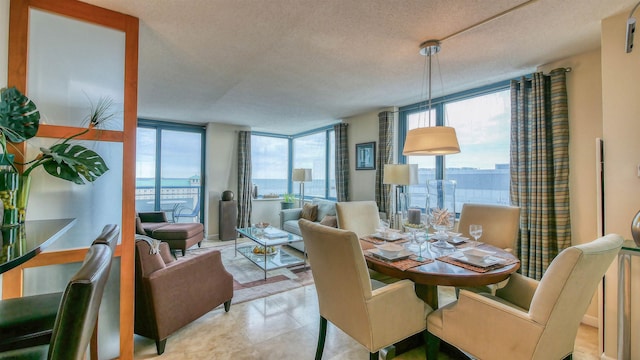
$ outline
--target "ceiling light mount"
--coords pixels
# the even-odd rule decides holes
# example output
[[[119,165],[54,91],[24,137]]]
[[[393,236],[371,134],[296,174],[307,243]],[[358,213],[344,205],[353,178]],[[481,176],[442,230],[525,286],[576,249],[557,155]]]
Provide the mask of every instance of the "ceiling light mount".
[[[440,41],[436,40],[427,40],[420,44],[420,54],[424,56],[431,56],[437,54],[441,49],[440,45]]]

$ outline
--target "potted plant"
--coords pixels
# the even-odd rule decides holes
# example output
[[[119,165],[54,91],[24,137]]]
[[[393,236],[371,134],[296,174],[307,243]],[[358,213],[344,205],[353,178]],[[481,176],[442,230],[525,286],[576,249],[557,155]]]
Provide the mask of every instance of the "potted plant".
[[[287,193],[283,194],[283,200],[281,203],[281,209],[289,209],[293,208],[294,200],[295,199],[293,194],[292,194]]]
[[[106,99],[101,99],[91,110],[86,129],[65,138],[48,148],[40,148],[40,153],[33,159],[24,163],[15,163],[22,166],[22,172],[11,162],[12,170],[19,174],[18,188],[15,197],[19,222],[24,222],[29,191],[31,172],[41,165],[45,171],[52,176],[78,184],[85,184],[85,181],[92,182],[106,172],[108,168],[103,158],[94,151],[83,146],[72,142],[73,139],[85,134],[90,130],[97,127],[103,122],[114,116],[109,112],[112,102]],[[0,89],[0,148],[3,159],[7,153],[7,143],[20,143],[35,136],[38,130],[40,115],[35,104],[27,97],[14,87],[6,89]],[[5,204],[5,215],[7,215],[7,205]],[[6,218],[3,224],[7,224]]]

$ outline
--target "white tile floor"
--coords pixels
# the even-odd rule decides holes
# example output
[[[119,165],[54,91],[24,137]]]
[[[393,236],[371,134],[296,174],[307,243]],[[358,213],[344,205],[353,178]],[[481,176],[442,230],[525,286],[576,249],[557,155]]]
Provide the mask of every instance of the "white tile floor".
[[[221,306],[169,337],[165,352],[161,357],[157,356],[154,341],[136,335],[134,355],[136,359],[242,359],[314,359],[318,332],[318,306],[314,286],[307,286],[286,292],[231,306],[230,313],[225,313]],[[324,355],[324,360],[357,359],[368,359],[368,351],[334,326],[330,325],[328,329]],[[597,360],[597,329],[584,325],[579,329],[573,360]],[[395,357],[400,360],[417,359],[424,359],[424,350],[419,348]],[[442,354],[438,359],[451,359],[448,355]],[[448,302],[443,300],[441,295],[441,303]]]

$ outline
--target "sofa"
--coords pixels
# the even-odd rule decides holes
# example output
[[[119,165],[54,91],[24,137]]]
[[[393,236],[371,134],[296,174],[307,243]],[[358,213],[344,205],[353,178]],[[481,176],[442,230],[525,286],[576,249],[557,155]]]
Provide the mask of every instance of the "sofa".
[[[321,223],[328,226],[337,227],[336,210],[335,201],[323,199],[315,198],[309,203],[304,205],[318,206],[315,219],[307,219],[316,222]],[[303,208],[294,208],[292,209],[285,209],[280,211],[280,228],[291,233],[302,236],[298,223],[303,213]],[[290,246],[304,252],[304,242],[291,243]]]
[[[202,241],[204,237],[204,226],[200,223],[172,223],[167,220],[165,212],[159,211],[154,212],[138,212],[136,218],[136,233],[140,235],[145,235],[160,241],[166,242],[173,253],[179,249],[184,257],[186,250],[196,244],[200,247]]]

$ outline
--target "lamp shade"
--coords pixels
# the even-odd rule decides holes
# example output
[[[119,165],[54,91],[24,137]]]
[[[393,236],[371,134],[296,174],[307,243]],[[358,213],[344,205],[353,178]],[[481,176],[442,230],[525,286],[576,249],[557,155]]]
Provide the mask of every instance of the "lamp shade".
[[[443,155],[460,153],[460,149],[454,127],[435,126],[433,127],[423,127],[410,130],[407,134],[403,151],[403,155]]]
[[[413,185],[418,183],[418,164],[384,164],[384,169],[383,184],[405,185]]]
[[[293,169],[292,176],[292,180],[294,181],[305,182],[312,181],[312,169],[303,168],[299,168],[297,169]]]

